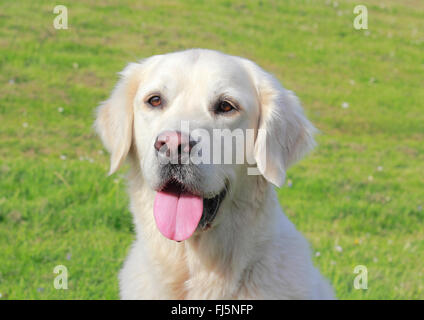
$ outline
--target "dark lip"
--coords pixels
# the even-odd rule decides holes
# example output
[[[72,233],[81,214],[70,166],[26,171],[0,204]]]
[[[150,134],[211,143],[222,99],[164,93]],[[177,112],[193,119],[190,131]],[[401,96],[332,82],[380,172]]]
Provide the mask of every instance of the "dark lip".
[[[227,193],[227,187],[224,187],[224,188],[219,194],[212,198],[206,199],[208,198],[203,198],[203,211],[201,219],[199,223],[198,228],[205,230],[209,229],[219,210],[221,204],[225,198],[225,197]]]
[[[173,178],[161,184],[161,186],[156,190],[159,191],[165,191],[172,190],[176,191],[180,193],[185,192],[199,196],[200,196],[200,194],[191,189],[191,188],[177,179]]]
[[[197,228],[201,230],[206,230],[210,228],[219,210],[221,204],[225,198],[227,191],[228,187],[228,183],[226,183],[225,186],[218,194],[211,198],[207,198],[203,197],[203,209],[202,216],[200,220]],[[199,195],[201,193],[193,190],[183,183],[176,179],[171,179],[162,184],[162,186],[157,190],[160,191],[173,190],[179,192],[187,192],[195,195]]]

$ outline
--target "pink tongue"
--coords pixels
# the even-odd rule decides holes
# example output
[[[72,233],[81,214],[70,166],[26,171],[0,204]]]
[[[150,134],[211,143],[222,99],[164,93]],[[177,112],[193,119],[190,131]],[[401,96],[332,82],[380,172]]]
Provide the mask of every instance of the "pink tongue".
[[[203,198],[187,193],[181,193],[177,190],[172,190],[161,191],[157,192],[154,203],[154,216],[158,228],[163,235],[169,239],[177,241],[182,241],[188,239],[194,232],[197,227],[202,215],[203,209]]]

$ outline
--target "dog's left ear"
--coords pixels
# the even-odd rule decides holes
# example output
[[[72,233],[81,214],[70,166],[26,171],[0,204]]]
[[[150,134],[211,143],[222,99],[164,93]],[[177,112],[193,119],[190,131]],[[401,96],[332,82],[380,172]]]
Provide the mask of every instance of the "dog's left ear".
[[[112,92],[110,97],[97,108],[97,116],[94,125],[95,130],[99,135],[106,149],[111,153],[110,168],[109,174],[113,174],[121,165],[124,161],[130,149],[132,143],[133,129],[133,102],[140,82],[138,69],[142,65],[138,63],[130,63],[120,74],[120,79]]]
[[[250,72],[255,86],[256,86],[260,108],[260,118],[258,128],[258,134],[255,143],[255,158],[260,173],[270,182],[279,187],[283,185],[287,168],[300,159],[315,146],[313,135],[317,131],[304,114],[298,98],[290,91],[283,88],[276,78],[263,70],[259,66],[248,60],[244,60],[244,62]]]

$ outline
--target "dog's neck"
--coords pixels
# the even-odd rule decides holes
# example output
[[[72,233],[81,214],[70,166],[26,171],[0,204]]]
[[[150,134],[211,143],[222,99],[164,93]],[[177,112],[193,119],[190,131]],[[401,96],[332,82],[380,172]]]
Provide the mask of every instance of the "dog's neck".
[[[247,253],[255,251],[265,253],[274,234],[260,232],[264,230],[271,230],[276,223],[275,213],[268,207],[275,207],[276,194],[272,186],[261,176],[245,176],[246,181],[242,181],[240,186],[249,186],[248,190],[243,187],[239,187],[230,196],[225,199],[217,216],[211,228],[207,231],[197,232],[188,240],[178,243],[167,239],[161,235],[155,225],[153,213],[153,201],[155,192],[148,187],[137,173],[131,172],[129,180],[131,187],[131,207],[136,225],[137,241],[143,241],[149,260],[153,262],[158,271],[160,277],[168,277],[171,298],[186,298],[202,296],[212,298],[216,295],[230,299],[240,292],[233,292],[234,288],[243,287],[243,279],[247,277],[251,266],[255,263]],[[207,287],[220,288],[221,292],[207,292]],[[220,286],[207,286],[208,282],[220,283]]]

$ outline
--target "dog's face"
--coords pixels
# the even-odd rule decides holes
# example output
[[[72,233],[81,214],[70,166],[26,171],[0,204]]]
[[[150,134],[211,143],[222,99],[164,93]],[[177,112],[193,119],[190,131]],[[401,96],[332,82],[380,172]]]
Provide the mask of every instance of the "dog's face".
[[[281,87],[277,80],[250,61],[213,51],[196,49],[153,57],[127,66],[121,74],[121,78],[109,99],[99,107],[96,123],[96,128],[106,147],[111,153],[111,173],[117,170],[130,150],[135,153],[143,177],[151,189],[158,191],[154,203],[154,213],[158,229],[168,238],[180,241],[189,238],[196,229],[201,231],[212,224],[221,204],[247,173],[249,159],[256,163],[260,173],[269,181],[279,186],[283,184],[286,169],[312,147],[314,142],[312,136],[314,128],[304,116],[297,98],[290,92]],[[222,133],[235,135],[243,139],[225,139]]]

